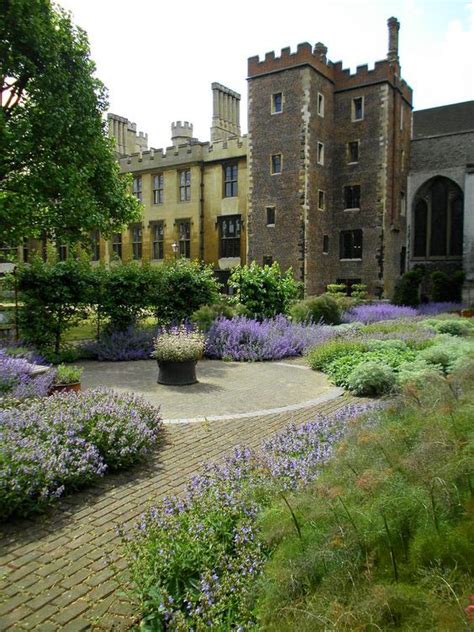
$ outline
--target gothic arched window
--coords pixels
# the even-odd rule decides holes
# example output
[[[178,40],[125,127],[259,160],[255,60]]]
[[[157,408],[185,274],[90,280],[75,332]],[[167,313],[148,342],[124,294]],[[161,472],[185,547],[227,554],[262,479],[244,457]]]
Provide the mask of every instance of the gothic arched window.
[[[461,190],[453,181],[443,177],[436,177],[427,182],[419,190],[415,198],[413,208],[413,258],[433,258],[456,257],[462,256],[463,225],[463,195]]]

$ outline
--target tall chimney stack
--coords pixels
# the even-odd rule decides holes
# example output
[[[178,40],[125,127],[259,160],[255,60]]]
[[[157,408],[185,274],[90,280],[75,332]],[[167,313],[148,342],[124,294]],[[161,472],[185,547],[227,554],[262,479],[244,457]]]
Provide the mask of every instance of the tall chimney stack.
[[[233,136],[240,136],[240,103],[241,95],[226,87],[218,83],[212,83],[213,101],[213,114],[211,132],[211,141],[224,140]]]
[[[390,17],[387,22],[388,26],[389,40],[388,54],[387,57],[388,61],[399,61],[398,48],[398,35],[400,24],[395,17]]]

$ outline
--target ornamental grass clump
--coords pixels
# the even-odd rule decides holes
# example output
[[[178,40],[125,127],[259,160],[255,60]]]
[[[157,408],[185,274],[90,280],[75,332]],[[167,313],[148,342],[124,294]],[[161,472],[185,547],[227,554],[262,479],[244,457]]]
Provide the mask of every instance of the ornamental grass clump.
[[[474,554],[472,496],[473,386],[472,373],[460,392],[461,383],[445,378],[406,393],[396,404],[379,413],[374,423],[354,423],[314,483],[286,498],[276,496],[260,517],[261,539],[271,552],[260,581],[256,610],[256,628],[271,631],[351,632],[355,630],[456,631],[473,629],[467,616],[474,576]]]
[[[154,351],[150,356],[160,362],[178,362],[197,361],[202,358],[205,346],[205,335],[184,324],[162,330],[154,341]]]
[[[64,393],[22,404],[14,408],[0,410],[0,519],[5,519],[12,515],[25,515],[39,511],[54,500],[65,493],[81,487],[110,470],[126,467],[143,458],[157,443],[161,425],[159,410],[138,396],[118,393],[104,389],[95,389],[78,394]]]

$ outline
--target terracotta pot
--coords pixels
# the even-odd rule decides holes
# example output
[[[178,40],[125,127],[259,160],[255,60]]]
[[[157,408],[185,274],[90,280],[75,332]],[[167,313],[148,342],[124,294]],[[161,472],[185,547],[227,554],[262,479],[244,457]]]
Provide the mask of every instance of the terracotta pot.
[[[466,318],[470,318],[474,317],[474,309],[464,309],[462,310],[461,311],[461,316]]]
[[[78,381],[77,383],[63,384],[56,384],[51,387],[50,394],[56,393],[59,392],[77,392],[81,391],[81,385]]]
[[[188,385],[196,383],[198,381],[196,375],[196,360],[190,360],[188,361],[179,362],[173,361],[157,361],[159,369],[158,378],[158,383],[166,385]]]

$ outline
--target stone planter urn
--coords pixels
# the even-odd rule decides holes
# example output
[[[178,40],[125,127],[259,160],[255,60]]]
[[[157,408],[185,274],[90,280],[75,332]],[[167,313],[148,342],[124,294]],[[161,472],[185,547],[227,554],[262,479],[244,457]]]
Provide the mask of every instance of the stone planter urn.
[[[158,360],[158,383],[165,385],[173,385],[182,386],[197,383],[196,370],[197,360],[179,361],[170,361]]]
[[[198,381],[196,375],[196,363],[204,355],[205,337],[202,333],[183,324],[167,329],[161,329],[154,341],[154,352],[150,355],[157,360],[159,370],[157,383],[164,385],[181,386],[194,384]]]

